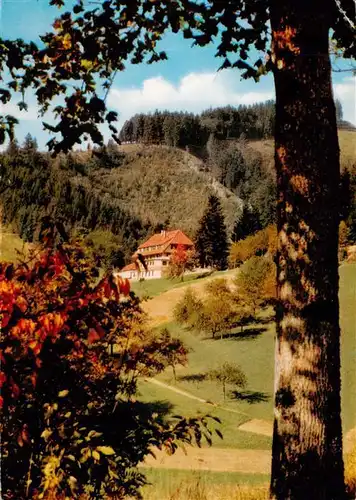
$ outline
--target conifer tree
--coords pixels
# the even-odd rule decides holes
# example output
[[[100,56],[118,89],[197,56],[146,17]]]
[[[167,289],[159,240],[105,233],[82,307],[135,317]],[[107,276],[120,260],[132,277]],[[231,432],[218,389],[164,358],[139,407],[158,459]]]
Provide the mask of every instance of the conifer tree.
[[[246,237],[254,234],[261,229],[262,229],[258,214],[256,210],[249,207],[245,204],[240,218],[236,220],[233,231],[232,238],[233,242],[237,242],[246,238]]]
[[[198,261],[202,267],[211,267],[221,270],[227,269],[228,244],[226,227],[220,201],[215,195],[210,195],[207,207],[200,221],[196,236],[195,245]]]

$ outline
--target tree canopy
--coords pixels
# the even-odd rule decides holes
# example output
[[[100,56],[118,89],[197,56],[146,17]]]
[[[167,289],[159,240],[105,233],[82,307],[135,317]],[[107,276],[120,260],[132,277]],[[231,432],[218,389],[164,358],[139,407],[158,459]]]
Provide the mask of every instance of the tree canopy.
[[[223,59],[221,68],[235,67],[243,71],[242,76],[257,79],[273,69],[275,62],[272,57],[270,28],[271,8],[258,0],[233,2],[226,0],[201,2],[197,0],[167,0],[159,2],[123,0],[107,0],[101,4],[86,5],[80,0],[56,18],[51,30],[41,36],[41,44],[19,40],[0,39],[0,72],[4,87],[0,89],[0,99],[5,104],[15,100],[17,92],[24,96],[18,104],[20,109],[27,109],[26,92],[31,89],[35,94],[42,117],[47,111],[53,111],[57,123],[42,123],[53,136],[48,145],[52,151],[68,150],[87,136],[95,143],[103,145],[103,136],[100,130],[100,124],[108,123],[114,139],[118,141],[118,132],[114,125],[118,114],[107,109],[106,98],[116,74],[124,70],[127,63],[138,64],[144,62],[150,64],[167,58],[166,52],[160,49],[160,42],[167,32],[182,32],[184,37],[192,40],[195,45],[204,46],[212,42],[216,44],[216,56]],[[329,29],[336,46],[343,49],[342,54],[345,58],[356,57],[356,44],[353,30],[345,20],[345,14],[352,19],[355,7],[352,0],[344,0],[342,12],[335,1],[329,0],[326,7],[330,13]],[[8,115],[1,117],[0,143],[5,140],[6,134],[13,136],[16,119]],[[65,6],[65,0],[51,0],[50,4],[61,8]],[[4,81],[7,71],[12,80]]]
[[[26,109],[26,91],[32,88],[37,98],[41,115],[53,110],[56,122],[43,125],[53,136],[48,145],[51,152],[67,151],[86,137],[102,146],[103,136],[99,126],[108,123],[114,139],[118,140],[115,124],[117,114],[107,109],[106,98],[116,73],[123,70],[126,64],[152,63],[165,59],[168,55],[160,49],[160,43],[167,32],[180,32],[198,46],[216,43],[216,56],[222,58],[221,68],[239,68],[243,77],[258,79],[269,71],[273,73],[276,91],[275,148],[278,205],[277,210],[278,245],[277,260],[278,290],[276,352],[275,415],[272,459],[271,497],[276,499],[345,498],[340,407],[340,338],[338,288],[338,247],[340,166],[336,114],[331,82],[330,37],[345,58],[356,58],[355,2],[351,0],[272,0],[267,4],[258,0],[241,1],[223,0],[108,0],[90,7],[80,1],[56,19],[52,31],[41,37],[41,46],[21,40],[0,40],[0,74],[8,71],[12,78],[0,91],[3,104],[11,102],[19,91],[23,97],[18,107]],[[0,142],[13,135],[16,120],[10,116],[1,117]],[[51,5],[64,6],[64,0],[51,0]]]
[[[165,332],[155,333],[145,326],[145,317],[139,305],[139,300],[130,290],[129,282],[108,273],[100,279],[98,270],[78,243],[68,243],[62,226],[45,220],[42,229],[42,244],[17,266],[0,264],[0,283],[1,333],[0,410],[1,414],[2,498],[7,500],[84,498],[142,498],[139,489],[146,482],[144,474],[136,467],[155,446],[173,453],[177,447],[177,441],[200,444],[203,433],[211,443],[207,419],[168,418],[163,407],[144,404],[136,399],[138,378],[159,373],[166,367],[186,362],[188,352],[181,340]]]

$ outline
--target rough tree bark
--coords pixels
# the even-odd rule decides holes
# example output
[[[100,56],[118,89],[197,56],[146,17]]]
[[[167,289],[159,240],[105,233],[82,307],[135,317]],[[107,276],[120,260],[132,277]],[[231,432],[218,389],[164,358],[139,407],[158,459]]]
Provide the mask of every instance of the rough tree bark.
[[[273,442],[271,497],[280,500],[335,500],[344,499],[344,483],[340,405],[340,342],[338,288],[338,221],[339,151],[335,107],[332,94],[328,39],[332,7],[327,0],[271,0],[272,54],[276,92],[275,156],[278,188],[278,251],[277,256],[278,290],[275,389],[275,416]]]

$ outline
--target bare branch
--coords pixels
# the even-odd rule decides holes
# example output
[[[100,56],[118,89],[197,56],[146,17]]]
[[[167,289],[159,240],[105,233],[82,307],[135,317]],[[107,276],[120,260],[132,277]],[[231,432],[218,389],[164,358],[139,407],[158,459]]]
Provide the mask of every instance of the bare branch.
[[[335,2],[338,8],[344,19],[350,26],[352,30],[356,30],[356,25],[348,16],[346,12],[341,5],[341,1],[339,0],[335,0]],[[353,0],[355,7],[356,9],[356,0]]]

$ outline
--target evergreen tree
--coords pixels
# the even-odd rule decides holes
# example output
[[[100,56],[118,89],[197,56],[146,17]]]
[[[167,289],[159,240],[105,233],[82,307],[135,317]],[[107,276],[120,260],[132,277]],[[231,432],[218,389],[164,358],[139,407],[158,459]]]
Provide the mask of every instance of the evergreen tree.
[[[33,138],[30,133],[28,133],[25,138],[22,146],[23,150],[27,152],[28,151],[35,152],[38,150],[38,146],[36,138]]]
[[[215,195],[210,195],[207,207],[200,222],[196,236],[195,245],[198,261],[202,267],[206,267],[210,266],[219,270],[223,270],[227,268],[228,245],[226,227],[220,201]]]
[[[348,221],[349,225],[349,240],[354,244],[356,244],[356,205],[355,205],[352,210]]]
[[[251,208],[245,204],[240,218],[236,222],[233,231],[232,238],[233,242],[237,242],[244,239],[248,236],[254,234],[262,228],[257,211],[255,209]]]
[[[336,99],[335,102],[336,114],[336,118],[338,123],[342,122],[343,118],[343,111],[341,101],[338,99]]]

